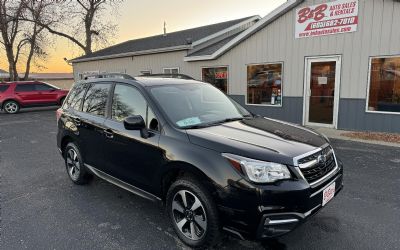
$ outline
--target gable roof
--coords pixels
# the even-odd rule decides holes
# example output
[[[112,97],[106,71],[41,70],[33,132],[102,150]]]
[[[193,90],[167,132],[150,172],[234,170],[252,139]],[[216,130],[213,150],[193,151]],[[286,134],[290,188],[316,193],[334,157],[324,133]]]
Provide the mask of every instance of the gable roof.
[[[255,33],[267,26],[274,21],[294,8],[305,0],[289,0],[263,18],[255,24],[237,36],[236,36],[228,42],[216,50],[211,54],[204,54],[198,55],[194,54],[186,56],[183,61],[195,61],[212,60],[216,59],[224,54],[228,51],[242,42],[248,38]]]
[[[123,57],[135,55],[155,53],[190,49],[194,45],[204,43],[212,39],[221,32],[226,32],[230,29],[242,24],[242,23],[253,22],[261,18],[258,16],[253,16],[205,26],[169,33],[165,35],[159,35],[138,39],[128,41],[100,50],[89,55],[85,55],[71,60],[72,63],[77,62]],[[191,43],[187,41],[191,39]]]
[[[9,73],[7,71],[0,69],[0,73],[4,73],[2,74]]]

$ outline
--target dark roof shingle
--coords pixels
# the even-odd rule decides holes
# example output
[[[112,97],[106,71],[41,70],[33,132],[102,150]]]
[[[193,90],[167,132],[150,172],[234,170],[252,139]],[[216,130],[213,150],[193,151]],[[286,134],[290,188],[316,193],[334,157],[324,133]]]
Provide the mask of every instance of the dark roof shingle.
[[[164,35],[160,35],[138,39],[128,41],[94,52],[90,55],[86,55],[73,59],[72,61],[76,60],[87,59],[97,57],[109,56],[119,54],[133,52],[145,51],[155,49],[159,49],[173,47],[178,46],[187,45],[187,39],[190,39],[194,42],[237,24],[242,22],[252,17],[247,17],[243,18],[220,23],[199,27],[175,32],[169,33],[165,36]]]

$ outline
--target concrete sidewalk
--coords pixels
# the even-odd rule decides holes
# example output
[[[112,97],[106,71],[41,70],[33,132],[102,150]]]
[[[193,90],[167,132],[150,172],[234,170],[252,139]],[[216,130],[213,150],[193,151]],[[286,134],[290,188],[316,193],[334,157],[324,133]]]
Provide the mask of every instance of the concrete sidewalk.
[[[396,147],[400,147],[400,143],[395,143],[383,141],[373,140],[355,139],[357,138],[348,137],[341,134],[343,134],[349,132],[355,132],[353,131],[339,130],[335,129],[318,127],[311,127],[312,129],[316,130],[321,133],[322,133],[328,137],[328,138],[344,140],[350,141],[354,141],[372,144]]]

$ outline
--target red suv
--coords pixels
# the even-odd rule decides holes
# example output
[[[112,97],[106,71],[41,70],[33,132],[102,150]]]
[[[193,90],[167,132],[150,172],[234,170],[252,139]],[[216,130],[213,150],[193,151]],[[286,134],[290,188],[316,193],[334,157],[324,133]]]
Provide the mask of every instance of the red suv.
[[[6,113],[13,114],[17,113],[20,109],[22,107],[48,106],[55,105],[61,105],[68,93],[68,90],[62,90],[58,88],[47,83],[40,82],[34,81],[36,82],[23,81],[25,82],[20,82],[0,83],[0,109],[3,109]]]

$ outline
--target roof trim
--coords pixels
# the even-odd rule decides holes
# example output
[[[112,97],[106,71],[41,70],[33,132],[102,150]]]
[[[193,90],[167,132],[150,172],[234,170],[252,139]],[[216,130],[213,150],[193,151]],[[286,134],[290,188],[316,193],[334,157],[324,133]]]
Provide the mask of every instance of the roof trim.
[[[155,49],[138,51],[123,53],[104,56],[100,56],[88,58],[80,59],[74,59],[68,61],[71,63],[75,63],[91,61],[101,60],[119,58],[124,57],[128,57],[140,55],[153,54],[167,52],[186,50],[190,49],[192,47],[189,45],[182,45],[178,46],[168,47]]]
[[[304,1],[305,0],[289,0],[277,8],[251,27],[246,30],[242,33],[219,49],[211,55],[199,56],[195,56],[189,57],[191,56],[184,57],[184,62],[199,61],[214,60],[247,38],[261,29],[265,27],[274,21],[281,16],[285,14]]]
[[[247,23],[259,20],[262,18],[258,15],[254,16],[253,16],[239,23],[227,28],[222,30],[218,32],[203,38],[192,43],[193,48],[194,47],[204,43],[220,36],[226,33],[236,29],[242,26]]]

